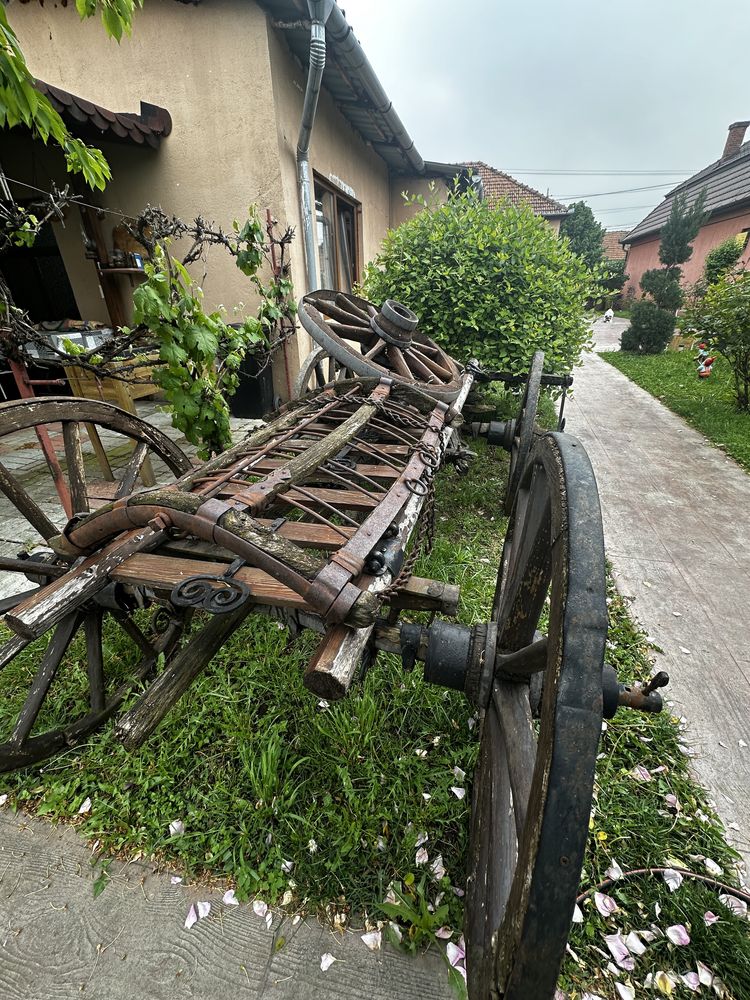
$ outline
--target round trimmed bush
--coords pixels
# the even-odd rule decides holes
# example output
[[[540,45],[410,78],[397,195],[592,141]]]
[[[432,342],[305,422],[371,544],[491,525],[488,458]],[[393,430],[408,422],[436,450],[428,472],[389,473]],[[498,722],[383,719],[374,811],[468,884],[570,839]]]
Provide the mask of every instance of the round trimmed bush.
[[[487,367],[517,373],[526,372],[535,349],[545,350],[545,371],[567,373],[578,363],[582,349],[589,341],[589,329],[584,320],[584,303],[592,291],[592,275],[580,258],[570,251],[567,239],[558,239],[548,223],[525,206],[492,207],[471,191],[452,196],[444,206],[428,207],[387,234],[380,254],[367,266],[362,290],[375,303],[393,297],[420,315],[420,329],[441,344],[461,363],[475,357]]]
[[[673,313],[658,306],[652,300],[640,300],[633,305],[631,312],[631,324],[621,335],[621,350],[629,352],[655,354],[661,353],[666,347],[674,332],[675,318]]]

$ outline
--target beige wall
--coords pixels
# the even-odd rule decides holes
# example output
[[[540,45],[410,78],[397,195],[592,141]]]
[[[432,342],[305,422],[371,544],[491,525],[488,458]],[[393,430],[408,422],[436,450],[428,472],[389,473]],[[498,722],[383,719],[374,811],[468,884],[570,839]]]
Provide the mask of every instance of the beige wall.
[[[405,197],[422,196],[429,205],[440,205],[446,203],[448,196],[448,185],[443,178],[428,178],[417,176],[397,175],[392,178],[391,185],[390,214],[390,227],[394,229],[423,209],[419,203],[413,204],[408,202]]]

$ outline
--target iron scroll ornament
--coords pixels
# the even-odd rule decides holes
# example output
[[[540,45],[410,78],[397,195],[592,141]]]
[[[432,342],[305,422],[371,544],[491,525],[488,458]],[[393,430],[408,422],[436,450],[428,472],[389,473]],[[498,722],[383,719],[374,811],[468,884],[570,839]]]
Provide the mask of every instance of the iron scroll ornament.
[[[199,574],[183,580],[172,589],[170,600],[174,606],[188,608],[200,608],[212,614],[225,614],[234,611],[247,601],[251,593],[250,588],[243,582],[235,578],[237,571],[246,563],[242,558],[233,561],[223,575]]]

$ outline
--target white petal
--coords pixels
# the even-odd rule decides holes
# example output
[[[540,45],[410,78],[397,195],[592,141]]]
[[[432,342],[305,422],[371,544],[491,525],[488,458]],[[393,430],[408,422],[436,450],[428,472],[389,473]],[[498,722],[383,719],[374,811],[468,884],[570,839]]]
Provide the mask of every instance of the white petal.
[[[576,904],[574,910],[572,922],[578,924],[583,924],[584,920],[583,914],[578,904]]]
[[[235,889],[230,889],[225,892],[222,901],[224,905],[233,906],[239,905],[239,901],[235,897]]]
[[[594,895],[594,899],[597,910],[602,916],[607,917],[616,912],[619,908],[615,900],[608,895],[597,891]]]
[[[316,853],[318,849],[318,845],[315,839],[311,838],[308,842],[307,848],[310,854]]]
[[[0,796],[0,807],[2,807],[6,802],[8,798],[8,794],[3,794],[1,795]]]
[[[457,967],[459,963],[463,961],[464,957],[464,950],[458,945],[452,942],[448,942],[446,949],[448,959],[451,966]]]
[[[260,917],[264,917],[268,911],[268,907],[267,903],[261,900],[257,899],[253,903],[253,910],[256,915]]]
[[[196,909],[199,920],[205,917],[209,914],[211,907],[211,903],[208,901],[198,901],[196,904]]]
[[[608,878],[615,880],[619,879],[623,876],[623,872],[621,868],[614,858],[612,858],[610,866],[605,873]]]
[[[742,739],[738,739],[738,746],[741,748],[745,748],[749,745]]]
[[[709,873],[715,875],[719,875],[723,874],[723,869],[715,862],[709,858],[704,859],[704,864]]]
[[[647,768],[639,764],[634,767],[630,772],[630,776],[639,781],[648,782],[652,780],[652,777]]]
[[[317,704],[319,708],[323,711],[329,708],[329,703],[326,699],[321,699]]]
[[[582,996],[581,1000],[604,1000],[600,995],[594,994],[588,992],[584,992]]]
[[[173,885],[179,884],[183,881],[182,877],[176,876],[171,876],[170,881]]]
[[[399,926],[394,922],[390,922],[389,925],[390,932],[392,933],[397,942],[401,943],[402,937],[402,932]]]
[[[616,990],[619,996],[624,1000],[635,1000],[635,989],[630,985],[617,982],[615,985]]]
[[[183,835],[185,831],[184,822],[179,819],[169,822],[169,833],[170,837],[179,836]]]
[[[475,727],[476,723],[476,719],[472,716],[467,721],[467,725],[470,731]]]
[[[734,896],[727,894],[719,894],[719,901],[734,914],[740,917],[747,917],[747,903]]]
[[[696,964],[699,980],[702,985],[711,986],[714,979],[714,974],[706,965],[697,960]]]
[[[326,972],[337,959],[330,953],[326,953],[321,956],[320,967],[322,971]]]
[[[457,781],[462,781],[466,778],[466,773],[462,769],[457,766],[453,767],[453,774]]]
[[[197,921],[198,917],[195,910],[195,906],[191,905],[188,911],[184,927],[189,930]]]
[[[292,926],[296,926],[296,924],[300,922],[301,918],[302,917],[298,914],[294,914],[296,915],[292,918]]]
[[[687,946],[690,942],[690,937],[685,926],[680,924],[670,926],[666,930],[666,937],[674,944],[680,946]]]
[[[707,927],[719,921],[720,918],[711,911],[706,911],[703,916],[704,922]]]
[[[435,935],[438,939],[442,939],[447,940],[451,938],[453,933],[452,928],[444,926],[435,931]]]
[[[442,856],[438,855],[430,865],[430,869],[433,879],[437,881],[441,880],[446,874],[446,870],[443,864]]]
[[[422,792],[422,796],[425,802],[429,802],[431,798],[432,797],[430,793]]]
[[[418,849],[429,840],[428,832],[420,832],[417,837],[415,845]]]
[[[625,943],[630,952],[636,956],[640,956],[646,951],[646,947],[641,940],[638,933],[632,930],[625,938]]]
[[[427,757],[427,750],[425,749],[419,749],[415,750],[415,755],[420,758],[423,759]]]
[[[663,877],[670,891],[673,892],[677,890],[683,881],[683,877],[681,873],[671,868],[666,868],[663,873]]]
[[[686,987],[692,991],[697,993],[700,992],[700,980],[698,974],[695,972],[688,972],[690,973],[680,975],[680,978]]]
[[[82,803],[78,810],[79,815],[87,814],[91,810],[92,802],[90,797],[86,797]]]
[[[375,930],[361,935],[361,939],[365,944],[369,950],[374,951],[380,950],[381,944],[381,939],[382,935],[380,930]]]
[[[685,655],[691,655],[691,651],[688,649],[684,647],[680,647],[680,651]]]
[[[387,848],[387,842],[383,836],[378,836],[376,845],[379,852],[385,852]]]
[[[416,852],[415,859],[415,865],[420,866],[426,864],[429,858],[428,852],[424,847],[420,847]]]
[[[293,894],[291,890],[286,890],[282,898],[281,902],[281,906],[285,907],[290,905],[293,899]]]
[[[270,930],[273,923],[273,913],[269,910],[265,915],[265,922],[268,930]]]
[[[291,874],[294,868],[295,863],[290,860],[282,860],[281,869],[283,873],[287,874]]]
[[[465,788],[455,786],[451,786],[451,790],[453,794],[458,798],[456,799],[462,800],[465,796],[466,792]]]

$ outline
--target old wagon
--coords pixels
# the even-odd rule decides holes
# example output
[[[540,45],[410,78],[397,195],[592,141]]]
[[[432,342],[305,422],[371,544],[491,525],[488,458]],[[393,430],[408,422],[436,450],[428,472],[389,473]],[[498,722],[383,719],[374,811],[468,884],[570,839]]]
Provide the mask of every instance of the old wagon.
[[[570,928],[587,836],[595,763],[603,714],[612,715],[620,704],[658,711],[661,701],[652,687],[625,689],[603,665],[607,624],[604,552],[598,494],[591,465],[581,442],[560,430],[544,433],[535,426],[537,399],[545,380],[565,389],[569,382],[543,375],[543,357],[533,359],[515,421],[476,427],[512,453],[506,505],[510,514],[490,620],[470,627],[452,622],[460,595],[452,583],[413,576],[416,553],[430,532],[434,477],[447,462],[466,466],[468,454],[460,439],[463,407],[475,380],[490,377],[473,363],[461,366],[418,330],[418,318],[395,302],[378,309],[361,299],[320,291],[300,303],[300,320],[318,344],[301,381],[320,382],[246,439],[198,468],[156,428],[104,402],[65,398],[25,400],[0,406],[0,445],[32,433],[44,447],[50,483],[30,489],[0,462],[0,490],[26,520],[30,544],[14,558],[0,558],[0,570],[20,574],[31,586],[1,602],[10,635],[0,647],[0,669],[37,642],[39,665],[11,731],[0,735],[0,771],[29,766],[78,743],[113,718],[114,737],[135,750],[149,736],[233,631],[251,614],[262,613],[321,634],[304,682],[318,697],[341,699],[379,649],[398,652],[407,669],[422,661],[426,682],[461,690],[481,712],[481,743],[474,781],[465,926],[470,997],[551,998]],[[87,653],[88,710],[47,726],[43,706],[79,635]],[[110,671],[102,635],[110,628],[120,629],[133,648],[125,670]],[[430,626],[402,620],[410,609],[434,611]],[[109,434],[124,442],[118,466],[102,443]],[[85,463],[82,442],[89,437],[95,454]]]

